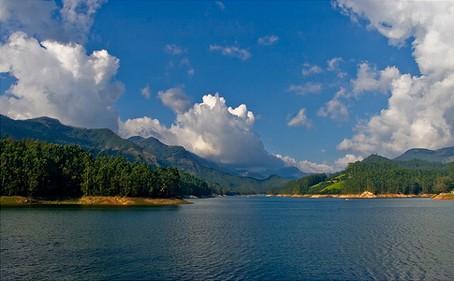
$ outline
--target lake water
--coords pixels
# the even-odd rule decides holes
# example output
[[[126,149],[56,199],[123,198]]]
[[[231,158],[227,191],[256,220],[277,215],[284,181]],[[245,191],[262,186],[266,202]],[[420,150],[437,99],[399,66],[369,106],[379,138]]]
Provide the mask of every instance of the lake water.
[[[344,200],[334,199],[298,199],[255,197],[231,197],[194,200],[195,204],[176,207],[152,208],[45,208],[1,209],[0,214],[1,279],[44,279],[59,280],[74,279],[78,280],[115,279],[219,279],[282,280],[371,279],[454,280],[454,202],[423,199]]]

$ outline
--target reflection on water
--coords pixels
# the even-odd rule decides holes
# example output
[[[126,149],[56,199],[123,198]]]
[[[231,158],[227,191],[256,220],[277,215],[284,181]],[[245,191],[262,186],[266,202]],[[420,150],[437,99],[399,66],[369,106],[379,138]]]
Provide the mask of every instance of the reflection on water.
[[[141,279],[286,279],[408,279],[449,280],[454,278],[454,242],[454,202],[424,199],[345,200],[329,199],[317,200],[256,197],[235,197],[194,200],[195,204],[177,207],[109,209],[68,208],[60,209],[48,208],[2,209],[0,229],[1,279]]]

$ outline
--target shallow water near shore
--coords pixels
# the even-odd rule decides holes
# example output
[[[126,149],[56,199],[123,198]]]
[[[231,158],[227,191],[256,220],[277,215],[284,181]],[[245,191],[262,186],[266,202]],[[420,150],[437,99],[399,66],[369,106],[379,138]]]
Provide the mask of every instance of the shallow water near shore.
[[[292,280],[311,279],[315,280],[338,279],[403,279],[452,280],[454,276],[454,242],[454,201],[436,201],[429,199],[380,199],[364,200],[271,198],[267,197],[228,197],[192,200],[195,204],[183,205],[176,207],[111,209],[107,208],[22,208],[0,209],[0,247],[1,261],[0,276],[2,280],[14,279],[91,280],[108,279],[112,280],[137,279],[219,279]]]

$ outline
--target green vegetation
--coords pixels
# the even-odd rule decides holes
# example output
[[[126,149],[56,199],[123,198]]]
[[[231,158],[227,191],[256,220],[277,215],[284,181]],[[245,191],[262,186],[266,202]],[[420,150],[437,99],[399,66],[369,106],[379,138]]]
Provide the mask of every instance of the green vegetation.
[[[44,198],[68,198],[84,196],[113,196],[136,197],[175,197],[185,195],[207,196],[212,194],[212,190],[207,183],[191,175],[183,173],[173,168],[157,168],[153,169],[147,164],[143,162],[131,162],[123,157],[100,154],[94,156],[76,145],[58,145],[29,140],[19,141],[8,139],[0,139],[0,195],[11,196],[22,196]]]
[[[372,155],[363,161],[350,164],[347,169],[340,173],[329,177],[325,175],[312,175],[290,182],[282,188],[274,191],[274,193],[287,194],[358,194],[368,191],[375,194],[417,194],[426,193],[431,194],[448,192],[454,189],[454,162],[445,164],[425,161],[416,159],[408,161],[402,161],[392,160],[376,155]]]
[[[106,129],[93,129],[77,128],[61,124],[58,120],[46,117],[24,120],[14,120],[0,114],[0,136],[15,139],[33,139],[56,144],[72,144],[77,145],[91,154],[96,155],[100,154],[114,156],[120,156],[134,162],[142,162],[152,166],[167,168],[174,168],[192,175],[206,182],[220,193],[240,193],[244,194],[265,193],[288,182],[290,180],[275,176],[264,179],[240,176],[230,169],[225,168],[207,160],[203,159],[179,146],[168,146],[151,137],[146,139],[139,137],[133,137],[127,140],[120,137],[110,130]]]

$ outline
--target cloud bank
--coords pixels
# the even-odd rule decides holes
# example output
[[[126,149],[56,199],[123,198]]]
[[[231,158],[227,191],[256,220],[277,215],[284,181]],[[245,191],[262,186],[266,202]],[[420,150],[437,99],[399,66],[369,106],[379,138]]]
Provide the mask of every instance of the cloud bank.
[[[106,127],[116,130],[118,115],[113,105],[123,91],[123,84],[113,79],[119,66],[119,60],[111,55],[105,50],[101,50],[88,54],[81,45],[73,43],[66,44],[49,40],[39,41],[21,32],[15,32],[5,43],[0,45],[0,73],[7,73],[17,80],[0,98],[0,113],[4,114],[15,119],[23,119],[44,116],[57,118],[66,124],[84,127]]]
[[[92,25],[96,11],[107,1],[103,0],[63,0],[61,5],[57,5],[55,1],[17,0],[0,0],[0,32],[10,34],[19,31],[26,33],[31,36],[36,37],[40,40],[49,39],[67,42],[75,42],[82,43],[86,41],[86,37]]]
[[[168,144],[175,145],[182,145],[187,149],[201,156],[219,163],[228,164],[233,164],[244,167],[258,166],[263,167],[277,167],[283,165],[280,161],[266,151],[260,139],[253,131],[253,126],[255,119],[253,112],[249,111],[246,105],[242,104],[234,108],[227,105],[226,100],[218,94],[213,94],[204,95],[200,103],[196,103],[188,108],[177,105],[182,98],[182,92],[174,88],[161,92],[161,99],[164,104],[175,110],[176,114],[176,119],[170,127],[163,126],[157,119],[146,117],[125,120],[120,126],[120,133],[124,138],[136,135],[147,137],[153,136]],[[167,97],[172,102],[166,101]]]
[[[407,149],[415,147],[438,148],[454,145],[454,38],[451,34],[454,29],[454,1],[372,1],[338,0],[335,5],[354,19],[363,18],[369,22],[369,28],[376,30],[388,39],[391,45],[402,46],[408,39],[412,39],[413,56],[420,70],[420,75],[400,74],[397,67],[389,67],[370,79],[370,74],[364,66],[361,70],[365,75],[367,83],[356,83],[356,92],[372,89],[381,90],[390,88],[391,94],[388,101],[388,106],[364,124],[359,124],[353,137],[343,140],[337,147],[342,150],[354,151],[363,155],[371,153],[378,153],[391,157],[399,154]]]

